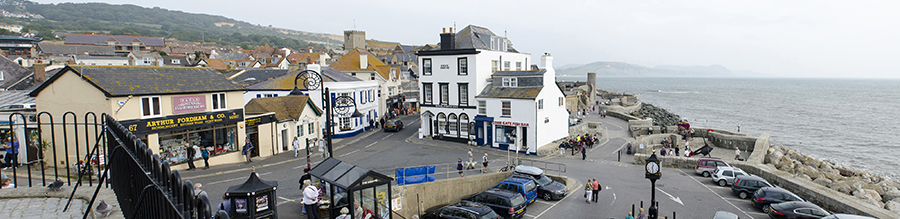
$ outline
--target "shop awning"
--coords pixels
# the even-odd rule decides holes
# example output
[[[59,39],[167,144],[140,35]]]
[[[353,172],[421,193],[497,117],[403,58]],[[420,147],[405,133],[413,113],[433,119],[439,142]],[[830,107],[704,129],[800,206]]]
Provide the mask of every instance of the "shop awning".
[[[489,117],[482,115],[477,115],[474,117],[474,121],[485,121],[490,122],[494,121],[494,119],[493,117]]]
[[[328,158],[309,171],[309,174],[315,177],[335,185],[344,189],[351,189],[362,186],[371,186],[384,184],[388,184],[394,179],[388,176],[348,163],[344,162],[334,158]]]

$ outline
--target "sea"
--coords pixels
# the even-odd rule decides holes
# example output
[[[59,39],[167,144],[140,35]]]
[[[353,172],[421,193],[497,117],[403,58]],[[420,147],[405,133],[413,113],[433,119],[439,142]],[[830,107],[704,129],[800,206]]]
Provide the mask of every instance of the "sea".
[[[680,116],[694,126],[718,129],[738,130],[757,136],[762,133],[769,133],[772,144],[781,145],[813,157],[896,179],[900,178],[900,79],[825,79],[803,78],[721,78],[597,77],[597,89],[620,93],[635,94],[640,101],[660,107]],[[561,81],[586,81],[586,77],[557,77]]]

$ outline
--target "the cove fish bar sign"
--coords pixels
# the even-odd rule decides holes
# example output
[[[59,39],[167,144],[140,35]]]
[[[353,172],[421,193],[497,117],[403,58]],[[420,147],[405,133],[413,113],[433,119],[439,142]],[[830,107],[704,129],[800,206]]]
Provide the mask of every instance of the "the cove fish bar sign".
[[[140,134],[155,133],[181,130],[208,126],[222,124],[228,124],[243,121],[243,109],[235,109],[237,110],[221,111],[184,115],[170,116],[159,118],[121,121],[121,123],[125,126],[132,132],[136,134]]]

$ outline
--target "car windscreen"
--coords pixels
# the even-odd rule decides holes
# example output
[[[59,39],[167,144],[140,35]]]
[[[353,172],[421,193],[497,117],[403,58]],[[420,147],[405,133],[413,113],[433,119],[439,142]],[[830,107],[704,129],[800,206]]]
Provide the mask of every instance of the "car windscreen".
[[[486,214],[481,216],[481,219],[492,219],[499,218],[499,215],[495,212],[492,210]]]
[[[542,186],[546,186],[552,183],[552,180],[548,177],[543,175],[539,175],[541,176],[535,180]]]
[[[529,182],[524,185],[524,189],[527,193],[527,191],[531,191],[535,189],[536,187],[535,183],[532,181],[533,182]]]
[[[525,202],[525,198],[521,195],[516,195],[510,200],[512,205],[515,206],[523,205]]]

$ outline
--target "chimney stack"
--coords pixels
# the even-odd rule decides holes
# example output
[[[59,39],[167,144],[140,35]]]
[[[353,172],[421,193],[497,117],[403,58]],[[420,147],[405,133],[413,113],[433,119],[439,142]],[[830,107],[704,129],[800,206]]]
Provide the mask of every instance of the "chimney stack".
[[[368,60],[367,55],[364,51],[360,51],[360,58],[359,63],[360,61],[360,69],[367,69],[368,65],[367,60]]]
[[[447,50],[454,49],[455,47],[455,33],[452,32],[453,28],[451,27],[449,33],[443,33],[440,35],[441,39],[441,50]]]
[[[47,80],[46,79],[45,64],[41,63],[37,63],[33,64],[33,68],[34,76],[33,74],[34,84],[38,84]]]
[[[552,68],[552,59],[553,59],[550,53],[544,53],[541,58],[541,67],[545,69],[549,69]]]

